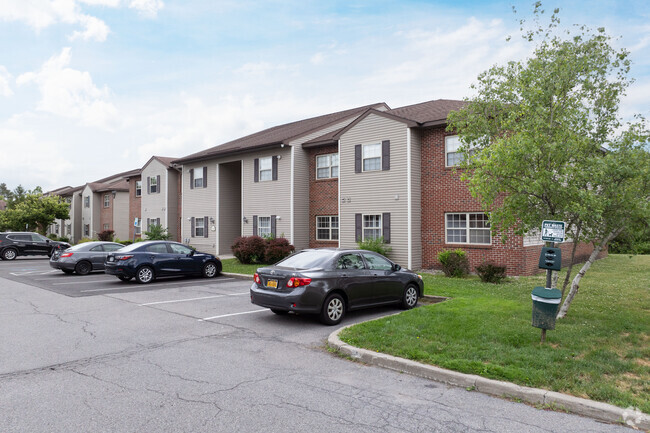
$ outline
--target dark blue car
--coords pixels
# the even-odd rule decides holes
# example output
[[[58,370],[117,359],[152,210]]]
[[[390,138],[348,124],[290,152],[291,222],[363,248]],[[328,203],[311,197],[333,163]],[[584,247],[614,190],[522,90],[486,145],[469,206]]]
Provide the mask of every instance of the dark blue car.
[[[212,278],[218,275],[222,269],[222,264],[218,258],[210,254],[197,252],[185,245],[176,242],[164,241],[145,241],[127,246],[117,251],[107,255],[105,263],[105,273],[115,275],[122,281],[128,281],[135,277],[137,282],[144,284],[151,282],[158,277],[181,275],[194,275]]]

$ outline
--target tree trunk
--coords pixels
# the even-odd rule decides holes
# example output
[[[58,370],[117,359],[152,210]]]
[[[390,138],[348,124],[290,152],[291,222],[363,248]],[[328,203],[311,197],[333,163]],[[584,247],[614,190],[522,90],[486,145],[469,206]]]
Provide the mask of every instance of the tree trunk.
[[[580,281],[587,271],[591,266],[600,252],[607,244],[610,241],[623,231],[624,227],[622,227],[613,231],[596,247],[594,249],[586,263],[582,267],[572,281],[571,288],[558,313],[556,318],[560,319],[565,317],[574,298],[578,291]]]
[[[577,227],[576,234],[574,239],[573,244],[571,255],[564,282],[562,288],[562,298],[564,298],[565,292],[569,282],[572,270],[576,252],[578,244],[578,240],[581,232],[581,227],[582,223],[579,223]]]

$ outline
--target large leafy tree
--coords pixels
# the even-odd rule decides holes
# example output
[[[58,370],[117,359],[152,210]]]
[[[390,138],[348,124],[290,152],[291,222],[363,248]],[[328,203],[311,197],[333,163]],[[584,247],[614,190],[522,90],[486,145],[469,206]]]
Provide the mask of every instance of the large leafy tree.
[[[532,55],[523,61],[512,61],[504,66],[495,66],[479,75],[474,97],[468,99],[466,107],[449,115],[449,129],[458,132],[464,145],[463,177],[490,217],[493,228],[505,234],[511,231],[521,235],[539,230],[542,220],[564,220],[567,224],[567,235],[575,242],[571,257],[572,264],[579,241],[594,244],[593,253],[574,278],[559,315],[564,317],[579,287],[580,280],[607,243],[628,227],[647,222],[650,215],[650,161],[647,150],[648,134],[644,119],[638,117],[624,125],[619,114],[620,101],[631,81],[628,77],[630,62],[627,50],[614,48],[604,29],[592,30],[583,26],[567,31],[560,28],[557,8],[546,24],[539,24],[545,16],[539,1],[535,4],[533,26],[528,30],[523,29],[530,24],[521,20],[524,39],[536,45]],[[563,294],[569,283],[572,269],[569,265],[563,284]]]
[[[42,234],[45,234],[47,227],[53,223],[55,219],[69,219],[69,205],[60,196],[44,196],[39,189],[27,193],[23,190],[14,195],[13,200],[10,201],[6,210],[0,213],[0,230],[11,230],[18,231],[27,229],[36,230]]]

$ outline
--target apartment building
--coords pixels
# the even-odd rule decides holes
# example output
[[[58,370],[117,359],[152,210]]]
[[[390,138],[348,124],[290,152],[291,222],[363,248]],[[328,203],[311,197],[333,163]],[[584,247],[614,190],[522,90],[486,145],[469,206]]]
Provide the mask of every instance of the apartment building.
[[[59,196],[69,204],[69,219],[57,219],[48,228],[47,234],[54,234],[60,237],[67,237],[73,243],[78,242],[81,237],[81,199],[80,192],[83,186],[74,187],[66,186],[46,193],[46,195]]]
[[[171,164],[175,158],[154,156],[141,168],[140,205],[141,232],[147,231],[152,225],[159,225],[167,229],[173,240],[179,240],[180,211],[179,206],[180,171]]]

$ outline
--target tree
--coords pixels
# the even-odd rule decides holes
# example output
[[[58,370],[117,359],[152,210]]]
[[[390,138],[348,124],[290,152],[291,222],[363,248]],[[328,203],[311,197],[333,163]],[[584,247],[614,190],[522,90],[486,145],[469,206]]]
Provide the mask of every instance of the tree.
[[[47,227],[53,223],[55,219],[69,219],[69,205],[60,196],[44,196],[39,193],[25,193],[24,190],[15,195],[20,199],[12,201],[6,210],[0,214],[0,230],[11,230],[18,231],[33,228],[42,234],[45,234]],[[14,194],[20,188],[14,189]]]
[[[575,244],[570,258],[573,263],[578,242],[586,242],[594,244],[593,252],[573,281],[559,314],[564,315],[577,291],[580,280],[605,245],[624,229],[649,220],[648,152],[644,147],[649,140],[644,118],[637,117],[624,126],[619,116],[620,99],[631,82],[628,76],[630,62],[626,49],[613,49],[610,38],[602,28],[595,31],[583,26],[573,31],[560,31],[557,8],[546,26],[539,23],[544,14],[539,1],[534,7],[535,24],[532,30],[524,31],[525,20],[521,21],[524,39],[536,45],[531,57],[523,61],[511,61],[505,66],[495,66],[479,75],[474,97],[467,99],[466,107],[449,115],[449,130],[457,131],[463,143],[464,160],[462,177],[489,214],[492,227],[506,236],[509,231],[521,235],[538,230],[542,220],[562,220],[567,222],[567,235]],[[572,269],[570,264],[563,285],[563,294],[569,283]]]
[[[144,234],[148,240],[170,240],[172,237],[172,235],[168,233],[168,229],[161,226],[162,225],[155,224],[150,226],[148,230]]]

